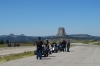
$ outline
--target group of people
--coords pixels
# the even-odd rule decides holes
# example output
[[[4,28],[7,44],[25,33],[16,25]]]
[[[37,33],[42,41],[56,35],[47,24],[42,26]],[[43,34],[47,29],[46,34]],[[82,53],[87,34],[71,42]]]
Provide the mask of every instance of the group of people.
[[[44,41],[41,41],[41,37],[38,37],[38,41],[36,41],[36,48],[37,52],[36,59],[40,58],[41,60],[42,58],[42,45],[43,45],[47,46],[45,47],[49,49],[50,47],[49,42],[50,41],[46,39],[45,43]],[[70,44],[70,40],[67,41],[67,43],[64,39],[63,41],[58,43],[62,46],[63,46],[63,47],[66,52],[66,46],[67,48],[67,52],[69,52]]]
[[[20,42],[16,42],[14,43],[10,42],[9,44],[8,42],[8,47],[14,47],[12,46],[16,47],[19,47],[20,46]]]
[[[67,42],[64,40],[61,42],[58,43],[64,48],[64,51],[66,51],[66,46],[67,48],[67,52],[71,52],[69,51],[70,47],[70,40],[67,41]]]

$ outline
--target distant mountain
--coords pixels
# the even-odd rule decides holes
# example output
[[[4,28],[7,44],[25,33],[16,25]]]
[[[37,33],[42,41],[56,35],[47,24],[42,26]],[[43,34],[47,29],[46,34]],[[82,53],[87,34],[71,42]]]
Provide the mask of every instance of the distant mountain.
[[[91,39],[100,40],[100,37],[96,36],[94,36],[86,34],[75,34],[71,35],[68,35],[69,38],[82,39]]]
[[[71,37],[84,37],[82,38],[87,37],[93,37],[93,36],[86,34],[75,34],[73,35],[68,35]]]
[[[8,35],[10,36],[15,36],[15,35],[11,33],[11,34]]]
[[[21,35],[14,35],[14,34],[9,34],[9,35],[2,35],[2,36],[0,36],[0,40],[4,40],[4,41],[9,40],[10,42],[32,42],[32,41],[36,41],[38,37],[38,36],[26,36],[24,34],[21,34]],[[100,40],[100,37],[97,36],[92,36],[87,34],[73,34],[73,35],[67,35],[67,37],[64,37],[69,39],[95,39],[95,40]],[[44,39],[54,39],[55,38],[55,39],[58,38],[58,37],[55,36],[41,36],[43,41]],[[60,38],[60,37],[59,38]],[[62,38],[62,37],[61,38]]]
[[[22,36],[26,36],[23,34],[19,35]]]
[[[4,35],[0,36],[0,40],[7,41],[5,40],[9,40],[11,42],[29,42],[36,41],[39,36],[25,36],[24,34],[18,35],[11,34],[7,35]],[[41,36],[42,40],[49,38],[54,38],[56,36],[43,36],[45,37]]]

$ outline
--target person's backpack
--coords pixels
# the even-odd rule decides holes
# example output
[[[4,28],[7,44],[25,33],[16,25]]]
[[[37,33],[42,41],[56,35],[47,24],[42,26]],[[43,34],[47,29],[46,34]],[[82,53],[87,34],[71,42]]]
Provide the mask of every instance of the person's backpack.
[[[67,45],[70,45],[70,42],[68,42]]]

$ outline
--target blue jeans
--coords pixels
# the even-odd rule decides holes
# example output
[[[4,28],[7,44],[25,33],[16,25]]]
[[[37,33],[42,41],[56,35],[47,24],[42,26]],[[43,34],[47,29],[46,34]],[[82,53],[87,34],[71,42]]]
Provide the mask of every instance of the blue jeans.
[[[64,46],[64,51],[66,51],[66,46]]]
[[[71,45],[67,45],[67,50],[69,53],[70,46]]]
[[[42,56],[42,49],[37,49],[37,54],[36,58],[38,59],[39,56],[41,60]]]
[[[63,52],[66,51],[66,47],[67,46],[63,45],[62,44]]]

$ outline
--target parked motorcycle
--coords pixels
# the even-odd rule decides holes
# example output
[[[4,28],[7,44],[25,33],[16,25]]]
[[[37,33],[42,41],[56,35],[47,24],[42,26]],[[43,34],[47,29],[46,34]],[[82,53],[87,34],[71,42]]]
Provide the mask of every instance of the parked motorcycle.
[[[64,51],[64,49],[63,45],[59,44],[58,45],[58,50],[60,51]]]
[[[51,45],[52,49],[52,53],[56,52],[57,54],[58,50],[58,46],[56,44],[52,44],[54,45]]]
[[[42,49],[42,55],[44,55],[44,57],[48,57],[48,50],[43,44]],[[37,54],[37,50],[35,50],[34,52],[35,56]]]

